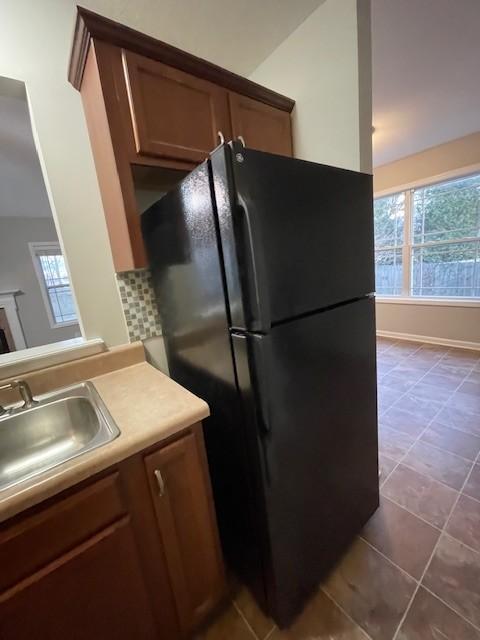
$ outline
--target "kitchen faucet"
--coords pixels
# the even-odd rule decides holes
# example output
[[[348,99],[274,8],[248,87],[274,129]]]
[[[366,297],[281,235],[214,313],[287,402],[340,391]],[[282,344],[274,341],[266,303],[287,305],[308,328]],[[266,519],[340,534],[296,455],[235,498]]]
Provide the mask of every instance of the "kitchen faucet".
[[[0,386],[0,391],[11,389],[18,389],[20,395],[23,401],[22,409],[27,409],[33,406],[38,403],[33,397],[29,384],[25,380],[19,379],[5,384]],[[0,404],[0,417],[9,411]]]

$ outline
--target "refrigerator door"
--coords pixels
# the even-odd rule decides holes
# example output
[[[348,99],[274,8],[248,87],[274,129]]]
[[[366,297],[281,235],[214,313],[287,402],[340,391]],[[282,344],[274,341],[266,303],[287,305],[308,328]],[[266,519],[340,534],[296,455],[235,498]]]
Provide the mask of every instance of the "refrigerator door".
[[[161,314],[162,331],[167,355],[170,377],[207,402],[211,412],[210,418],[202,420],[223,550],[229,565],[250,584],[255,585],[256,592],[262,597],[263,575],[257,572],[264,554],[261,549],[262,532],[266,530],[262,523],[262,492],[258,489],[260,467],[254,453],[256,447],[247,447],[246,440],[251,432],[246,429],[242,403],[237,390],[236,367],[233,357],[221,264],[217,239],[216,219],[213,211],[208,163],[202,163],[173,190],[142,215],[142,227],[152,278]]]
[[[229,302],[232,328],[265,333],[277,323],[366,295],[374,290],[372,177],[365,174],[252,150],[235,142],[219,148],[211,157],[211,162]]]
[[[268,543],[263,545],[268,551],[265,566],[267,609],[281,626],[289,624],[326,573],[379,505],[378,482],[374,304],[373,299],[365,298],[276,327],[267,335],[233,333],[233,342],[236,362],[248,361],[249,365],[237,367],[237,375],[245,406],[251,405],[255,423],[264,497]]]

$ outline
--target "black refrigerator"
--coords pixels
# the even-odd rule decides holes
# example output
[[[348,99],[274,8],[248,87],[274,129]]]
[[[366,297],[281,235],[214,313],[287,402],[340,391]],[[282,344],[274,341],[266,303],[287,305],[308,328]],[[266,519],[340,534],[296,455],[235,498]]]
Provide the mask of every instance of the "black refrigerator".
[[[160,312],[171,377],[208,402],[212,415],[203,424],[222,543],[228,564],[250,588],[262,608],[282,627],[288,626],[308,598],[379,505],[377,435],[372,188],[370,175],[252,150],[235,141],[223,145],[142,216],[142,227]]]

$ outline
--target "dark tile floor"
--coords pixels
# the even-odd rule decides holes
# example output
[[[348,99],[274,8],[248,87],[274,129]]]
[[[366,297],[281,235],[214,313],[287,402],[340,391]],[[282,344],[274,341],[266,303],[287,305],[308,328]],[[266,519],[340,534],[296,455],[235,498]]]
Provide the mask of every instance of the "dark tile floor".
[[[259,610],[246,590],[240,589],[228,609],[198,638],[202,640],[450,640],[480,640],[480,353],[416,343],[378,339],[379,446],[381,471],[381,506],[290,630],[281,632]]]

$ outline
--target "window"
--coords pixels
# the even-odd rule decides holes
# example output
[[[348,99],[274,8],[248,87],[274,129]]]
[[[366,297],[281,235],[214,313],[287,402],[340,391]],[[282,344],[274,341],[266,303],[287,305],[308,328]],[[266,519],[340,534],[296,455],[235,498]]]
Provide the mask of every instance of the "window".
[[[375,201],[375,236],[376,288],[378,293],[386,295],[397,295],[402,293],[403,254],[404,236],[405,202],[405,193],[399,193],[379,199]]]
[[[76,312],[65,262],[58,243],[29,243],[32,257],[50,322],[52,328],[69,325],[77,323],[77,316]]]
[[[381,295],[439,298],[480,298],[480,174],[463,177],[375,199],[374,207],[376,286],[377,293]]]

